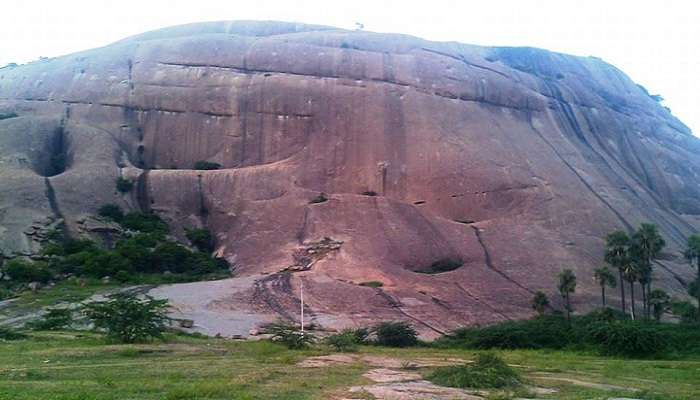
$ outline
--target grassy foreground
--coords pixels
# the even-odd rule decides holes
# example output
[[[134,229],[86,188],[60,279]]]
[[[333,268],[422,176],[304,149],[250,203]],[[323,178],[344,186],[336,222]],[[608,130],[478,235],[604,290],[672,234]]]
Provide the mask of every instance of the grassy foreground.
[[[170,335],[168,342],[143,345],[114,345],[105,343],[103,337],[97,334],[68,332],[50,333],[39,332],[24,340],[0,343],[0,400],[48,399],[53,400],[136,399],[331,399],[335,396],[349,397],[346,390],[351,386],[371,383],[361,375],[372,367],[362,363],[316,368],[299,368],[295,364],[306,357],[331,353],[330,349],[320,345],[310,350],[292,351],[270,342],[238,342],[222,339],[208,339]],[[628,397],[655,400],[687,400],[700,398],[700,359],[664,360],[633,360],[609,358],[564,351],[519,350],[497,352],[509,363],[519,370],[530,385],[560,389],[560,393],[535,396],[539,398],[566,399],[606,399],[610,397]],[[385,356],[409,361],[421,357],[453,357],[472,359],[477,352],[467,350],[423,348],[399,349],[366,346],[361,348],[359,354]],[[431,371],[420,369],[420,374],[427,375]],[[517,393],[521,398],[528,393]]]

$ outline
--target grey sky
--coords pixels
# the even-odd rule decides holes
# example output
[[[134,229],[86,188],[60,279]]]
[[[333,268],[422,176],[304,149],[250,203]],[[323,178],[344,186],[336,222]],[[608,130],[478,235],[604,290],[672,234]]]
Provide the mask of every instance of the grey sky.
[[[105,45],[127,36],[166,26],[200,21],[246,19],[281,20],[322,24],[353,29],[355,22],[362,22],[369,31],[404,33],[440,41],[455,41],[484,45],[534,46],[577,55],[595,55],[617,66],[648,89],[665,97],[667,106],[698,135],[700,131],[700,80],[697,75],[700,64],[700,6],[689,0],[648,1],[644,0],[538,0],[483,0],[477,1],[433,0],[428,1],[304,0],[289,1],[271,0],[222,1],[210,0],[89,0],[2,0],[0,19],[0,66],[12,62],[23,63],[44,56],[56,56]]]

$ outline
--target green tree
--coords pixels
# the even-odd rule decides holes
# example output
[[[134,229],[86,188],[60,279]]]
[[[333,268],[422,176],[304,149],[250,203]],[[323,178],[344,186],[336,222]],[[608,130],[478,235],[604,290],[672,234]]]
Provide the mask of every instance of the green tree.
[[[214,248],[214,242],[213,237],[210,231],[206,229],[185,229],[187,239],[189,240],[191,244],[201,251],[211,253]]]
[[[163,334],[167,327],[170,319],[167,315],[168,304],[167,300],[158,300],[148,296],[141,300],[134,294],[121,292],[108,296],[106,301],[92,302],[85,305],[82,312],[93,322],[96,328],[105,330],[108,338],[123,343],[145,342],[154,339],[162,339]]]
[[[621,309],[623,313],[626,313],[625,291],[623,281],[623,272],[624,268],[628,263],[628,250],[630,243],[629,236],[623,231],[618,230],[607,235],[605,239],[606,243],[605,256],[605,261],[618,270],[620,286]]]
[[[649,295],[649,302],[652,309],[653,315],[656,321],[659,322],[663,314],[670,306],[670,296],[664,291],[660,289],[654,289]]]
[[[570,315],[573,310],[572,309],[570,298],[571,294],[575,292],[576,284],[577,286],[576,277],[574,273],[571,269],[564,269],[559,275],[558,290],[564,300],[567,318],[570,323]]]
[[[664,247],[666,243],[660,234],[656,225],[649,223],[642,223],[636,232],[632,235],[632,239],[639,252],[639,257],[643,262],[639,264],[639,275],[644,303],[645,317],[649,318],[651,313],[648,298],[651,291],[651,285],[653,278],[653,262]]]
[[[540,315],[544,313],[546,309],[550,304],[549,300],[546,294],[541,291],[537,291],[533,297],[531,304],[532,309],[536,311]]]
[[[316,339],[314,335],[307,331],[303,333],[297,325],[282,320],[269,324],[265,328],[265,332],[271,335],[270,339],[274,342],[277,342],[285,345],[290,349],[303,349],[309,347],[310,344],[314,343]]]
[[[617,281],[614,274],[612,272],[606,265],[602,267],[598,268],[594,271],[594,277],[596,281],[597,281],[601,288],[602,305],[605,309],[606,305],[606,295],[605,290],[606,286],[613,288],[615,288],[617,284]]]
[[[109,203],[111,204],[106,204],[102,206],[98,210],[98,215],[107,218],[111,219],[116,222],[121,222],[124,216],[124,212],[118,205]]]
[[[120,223],[123,227],[130,230],[163,235],[167,234],[169,230],[168,225],[157,215],[152,213],[130,212],[123,217]]]
[[[130,272],[132,269],[132,265],[129,259],[126,258],[117,252],[111,251],[98,251],[91,254],[85,261],[82,272],[88,275],[100,278],[107,276],[113,276],[121,271]]]
[[[26,283],[35,282],[46,283],[51,280],[53,276],[46,263],[41,261],[31,262],[19,259],[14,259],[4,263],[0,269],[0,278],[3,279],[9,278],[12,282]]]
[[[130,192],[133,188],[134,184],[132,180],[126,178],[120,177],[116,179],[116,186],[117,190],[121,193],[126,193]]]
[[[197,161],[194,165],[193,169],[198,170],[216,170],[222,168],[221,164],[213,162],[205,161]]]
[[[700,278],[696,278],[695,280],[689,283],[687,291],[688,293],[691,297],[695,297],[696,299],[700,299]],[[700,306],[699,304],[698,309],[697,321],[700,321]]]
[[[414,328],[410,326],[407,322],[401,321],[386,321],[380,323],[374,327],[374,332],[376,335],[377,344],[390,347],[408,347],[418,345],[418,335]]]
[[[700,282],[700,235],[692,235],[688,238],[687,247],[684,253],[686,258],[690,263],[692,268],[693,264],[697,269],[696,282]],[[695,296],[698,302],[698,308],[697,306],[698,313],[697,317],[700,322],[700,290],[695,292]]]

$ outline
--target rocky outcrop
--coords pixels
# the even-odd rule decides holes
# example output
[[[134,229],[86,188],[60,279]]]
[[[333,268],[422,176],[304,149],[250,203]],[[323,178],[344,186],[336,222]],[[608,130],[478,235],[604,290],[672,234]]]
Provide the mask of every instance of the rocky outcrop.
[[[408,319],[426,333],[438,334],[459,325],[492,322],[530,315],[529,300],[536,289],[551,292],[561,267],[570,266],[579,274],[578,307],[596,304],[598,292],[590,271],[601,262],[604,234],[614,229],[629,229],[647,220],[658,224],[669,245],[655,272],[658,285],[679,294],[693,273],[679,255],[686,237],[697,229],[700,210],[698,141],[684,125],[618,69],[598,59],[575,57],[531,48],[491,48],[455,43],[436,43],[412,37],[295,24],[252,22],[218,22],[168,28],[125,39],[106,47],[21,66],[0,69],[0,111],[19,115],[0,120],[0,244],[6,256],[33,250],[25,231],[39,218],[63,218],[69,232],[79,233],[77,222],[106,202],[157,212],[180,234],[185,227],[206,226],[215,234],[218,253],[230,259],[241,277],[261,277],[249,292],[223,293],[211,306],[296,318],[300,282],[304,283],[306,306],[318,323],[336,327],[387,319]],[[431,275],[416,272],[444,259],[461,259],[462,267]],[[121,196],[113,187],[116,178],[123,175],[137,177],[137,189]],[[317,255],[303,254],[326,238],[340,244]],[[193,171],[191,166],[202,160],[220,163],[221,170]],[[378,288],[357,285],[372,280],[384,283]]]

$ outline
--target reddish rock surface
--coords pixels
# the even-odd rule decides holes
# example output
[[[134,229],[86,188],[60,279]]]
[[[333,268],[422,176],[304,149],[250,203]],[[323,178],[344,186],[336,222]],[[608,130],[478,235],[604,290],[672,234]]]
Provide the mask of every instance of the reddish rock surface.
[[[185,227],[205,226],[215,234],[218,253],[225,256],[252,285],[212,285],[217,300],[201,305],[208,311],[239,309],[247,314],[297,318],[300,282],[304,283],[308,315],[324,326],[363,325],[379,319],[408,319],[428,337],[465,324],[488,323],[530,315],[529,302],[535,290],[554,291],[557,272],[567,265],[579,275],[579,289],[574,299],[580,310],[597,304],[598,290],[591,271],[602,262],[603,236],[613,229],[628,229],[647,221],[657,223],[669,245],[655,271],[657,285],[680,295],[693,272],[680,255],[683,243],[699,224],[700,143],[687,128],[619,70],[599,59],[576,57],[531,48],[493,48],[427,41],[413,37],[273,22],[215,22],[167,28],[122,40],[109,46],[0,71],[0,111],[14,111],[20,116],[0,121],[0,247],[5,256],[36,251],[38,243],[26,230],[64,217],[71,231],[80,231],[75,223],[107,202],[151,210],[166,218],[179,235]],[[432,275],[415,272],[447,258],[463,260],[462,268]],[[114,192],[114,180],[121,174],[138,178],[137,190],[125,197]],[[189,169],[200,159],[222,164],[221,171],[196,171]],[[65,171],[52,170],[50,159],[57,154],[67,158]],[[370,281],[382,281],[380,289],[358,285]],[[322,192],[328,196],[326,202],[311,202]],[[177,302],[177,286],[166,291]]]

